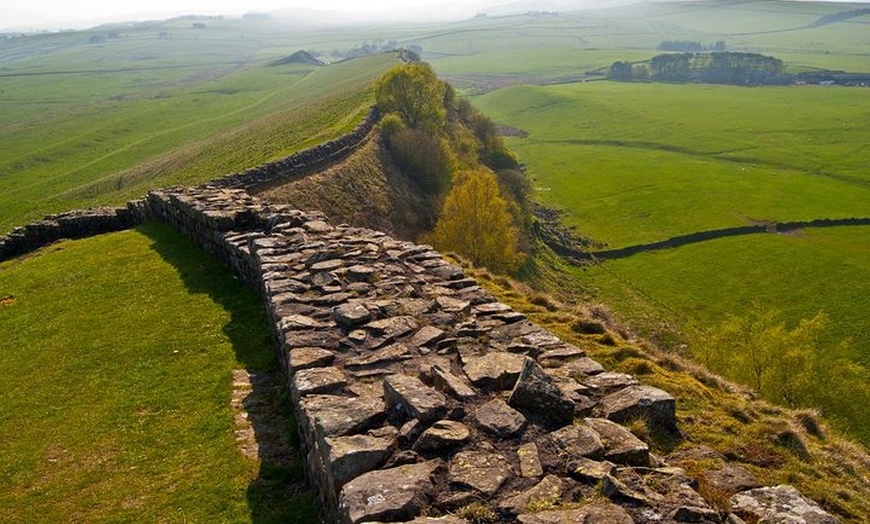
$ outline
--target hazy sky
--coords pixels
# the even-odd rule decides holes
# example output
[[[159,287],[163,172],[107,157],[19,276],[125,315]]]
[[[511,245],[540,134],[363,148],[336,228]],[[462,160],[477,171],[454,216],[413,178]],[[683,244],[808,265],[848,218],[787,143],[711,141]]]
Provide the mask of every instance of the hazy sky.
[[[360,11],[375,11],[398,7],[407,8],[414,5],[427,6],[436,3],[445,3],[445,0],[147,0],[139,4],[120,0],[0,0],[0,28],[45,26],[82,28],[107,19],[124,20],[146,19],[161,16],[185,14],[221,14],[232,15],[255,11],[273,11],[286,8],[310,8],[323,10]],[[482,2],[474,1],[446,0],[456,6],[463,5],[471,11]]]
[[[421,12],[425,11],[442,15],[449,13],[468,15],[483,7],[511,3],[517,0],[248,0],[146,0],[140,3],[134,3],[127,0],[0,0],[0,29],[21,27],[36,28],[85,28],[104,21],[137,20],[187,14],[219,14],[234,15],[252,11],[273,11],[281,9],[302,7],[323,10],[358,11],[379,11],[392,8],[401,8],[406,11],[418,6]],[[524,0],[531,5],[564,4],[566,0]],[[573,0],[580,4],[610,3],[618,0]],[[433,4],[446,4],[433,10]],[[870,2],[870,0],[856,0],[862,2]],[[622,0],[623,4],[632,0]]]

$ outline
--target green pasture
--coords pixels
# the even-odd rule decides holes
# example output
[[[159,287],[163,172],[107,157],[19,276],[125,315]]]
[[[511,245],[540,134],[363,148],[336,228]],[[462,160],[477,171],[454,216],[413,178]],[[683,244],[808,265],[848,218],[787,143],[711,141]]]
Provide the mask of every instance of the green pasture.
[[[802,87],[771,88],[595,82],[541,88],[524,86],[501,90],[476,99],[475,103],[498,122],[527,131],[528,137],[508,139],[530,169],[539,200],[565,211],[564,220],[597,240],[614,247],[652,242],[692,232],[751,224],[757,221],[787,221],[870,216],[870,180],[865,166],[870,165],[870,116],[869,93],[861,89]]]
[[[0,493],[0,520],[7,522],[117,521],[121,522],[314,522],[314,504],[308,495],[287,491],[301,482],[301,467],[264,470],[238,450],[230,402],[232,369],[274,370],[275,366],[269,333],[260,301],[232,277],[229,271],[178,233],[155,223],[134,230],[54,245],[28,257],[0,264],[0,362],[7,378],[0,390],[0,473],[4,486]]]
[[[821,310],[832,321],[824,336],[825,346],[832,347],[845,340],[851,340],[850,358],[870,367],[870,354],[867,344],[870,333],[870,320],[865,313],[870,307],[870,226],[853,227],[811,228],[788,234],[759,234],[719,239],[667,250],[646,253],[572,270],[573,275],[598,289],[601,301],[629,306],[619,309],[631,323],[649,326],[650,312],[671,321],[701,328],[720,324],[728,314],[740,314],[740,309],[734,306],[758,301],[765,307],[781,310],[791,322],[812,317]]]

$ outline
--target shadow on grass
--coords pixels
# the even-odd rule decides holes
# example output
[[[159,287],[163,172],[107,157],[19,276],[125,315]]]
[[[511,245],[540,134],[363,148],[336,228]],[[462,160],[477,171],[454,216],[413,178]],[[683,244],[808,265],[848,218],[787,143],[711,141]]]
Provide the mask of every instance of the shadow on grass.
[[[271,335],[260,298],[250,290],[225,266],[205,252],[179,232],[161,223],[151,222],[136,229],[154,242],[150,247],[175,268],[188,291],[197,294],[205,293],[231,315],[230,320],[222,329],[231,342],[236,358],[246,369],[240,374],[250,378],[251,389],[241,403],[253,428],[260,468],[258,476],[248,487],[247,498],[253,522],[258,524],[273,523],[316,523],[317,515],[313,495],[305,483],[303,467],[290,402],[279,373]]]

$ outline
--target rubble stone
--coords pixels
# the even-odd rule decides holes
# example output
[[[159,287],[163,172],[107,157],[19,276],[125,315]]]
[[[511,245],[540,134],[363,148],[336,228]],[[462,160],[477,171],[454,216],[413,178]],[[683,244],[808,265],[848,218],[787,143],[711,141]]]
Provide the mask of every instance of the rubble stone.
[[[390,407],[398,405],[410,416],[425,422],[442,417],[446,412],[447,405],[445,397],[440,393],[424,384],[417,378],[402,374],[387,376],[383,380],[385,396]]]

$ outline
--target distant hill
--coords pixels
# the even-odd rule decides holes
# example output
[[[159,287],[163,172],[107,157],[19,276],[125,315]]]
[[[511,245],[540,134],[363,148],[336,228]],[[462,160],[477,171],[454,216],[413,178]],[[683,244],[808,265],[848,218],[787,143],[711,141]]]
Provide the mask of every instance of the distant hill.
[[[292,54],[274,61],[270,64],[274,66],[296,64],[306,64],[316,66],[318,67],[326,65],[325,63],[315,57],[305,50],[300,50]]]

